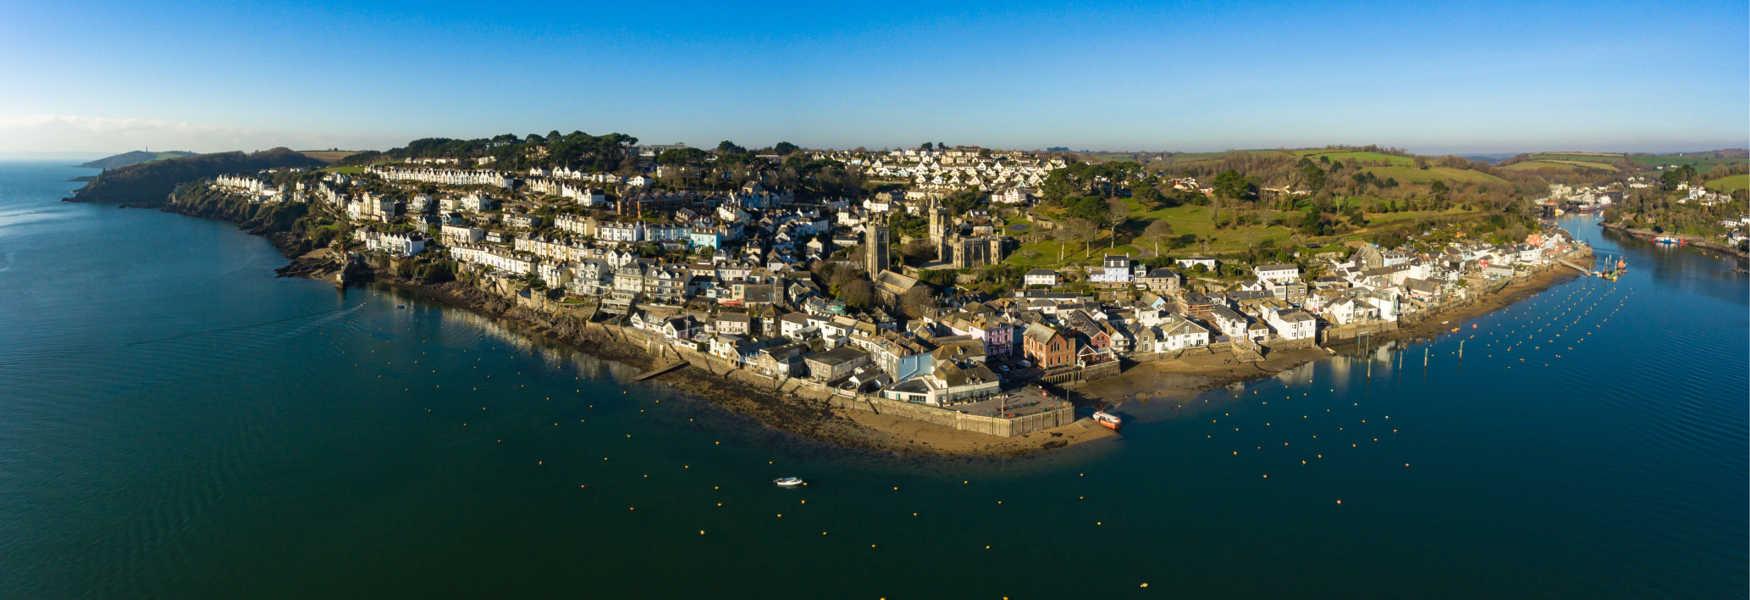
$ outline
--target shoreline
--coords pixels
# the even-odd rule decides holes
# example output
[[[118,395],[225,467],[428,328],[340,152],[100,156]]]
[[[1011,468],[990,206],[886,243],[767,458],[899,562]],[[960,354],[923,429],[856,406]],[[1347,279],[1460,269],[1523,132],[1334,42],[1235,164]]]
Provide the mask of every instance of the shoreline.
[[[1274,351],[1263,361],[1252,363],[1241,362],[1222,352],[1215,351],[1192,353],[1177,359],[1138,363],[1116,375],[1081,384],[1075,391],[1087,398],[1114,405],[1132,401],[1165,400],[1186,400],[1214,388],[1267,377],[1333,356],[1356,345],[1352,339],[1321,346]],[[1369,343],[1393,341],[1411,342],[1439,338],[1457,324],[1491,314],[1569,280],[1587,276],[1552,262],[1541,271],[1511,282],[1497,291],[1428,313],[1411,321],[1400,321],[1398,328],[1371,334]],[[1164,380],[1177,385],[1162,386]]]
[[[908,418],[855,410],[833,409],[824,403],[813,407],[795,397],[690,365],[678,371],[644,381],[615,380],[624,387],[637,382],[662,386],[722,410],[751,419],[768,429],[812,442],[904,458],[1001,459],[1038,454],[1046,450],[1117,438],[1117,434],[1083,418],[1052,429],[1009,437],[973,433]],[[371,287],[448,308],[464,310],[507,325],[519,333],[597,358],[645,371],[653,367],[659,357],[627,344],[622,328],[516,305],[516,300],[458,280],[433,284],[406,281],[353,261],[343,262],[327,247],[305,251],[291,235],[263,224],[244,222],[241,215],[221,207],[197,207],[168,203],[156,206],[111,205],[121,208],[150,208],[187,217],[229,223],[245,233],[265,238],[288,263],[273,270],[277,276],[325,281],[338,287]]]
[[[1668,233],[1661,234],[1650,230],[1633,228],[1623,225],[1601,221],[1598,224],[1604,229],[1622,234],[1634,238],[1649,241],[1661,235],[1669,236],[1681,240],[1683,246],[1696,248],[1728,255],[1742,261],[1750,260],[1750,252],[1746,252],[1711,239],[1684,234]]]
[[[968,432],[907,417],[837,408],[823,398],[813,399],[756,375],[756,383],[728,376],[741,369],[721,373],[691,365],[646,381],[751,420],[769,429],[811,442],[905,458],[1000,459],[1037,455],[1051,450],[1121,437],[1083,417],[1051,429],[1007,437]],[[415,300],[466,311],[506,324],[520,333],[604,360],[644,370],[652,369],[660,357],[629,343],[622,328],[519,305],[516,299],[459,280],[430,284],[402,280],[356,263],[342,263],[326,247],[298,254],[298,248],[284,233],[247,225],[222,212],[191,210],[169,203],[158,208],[164,212],[231,223],[249,234],[264,237],[289,263],[275,270],[276,275],[327,281],[341,287],[374,287]],[[1318,346],[1278,350],[1259,363],[1239,362],[1223,351],[1203,349],[1170,359],[1136,362],[1117,374],[1065,387],[1079,408],[1122,405],[1125,401],[1149,398],[1189,398],[1213,388],[1266,377],[1332,356],[1335,352]],[[1555,264],[1485,296],[1443,309],[1372,338],[1383,341],[1437,337],[1445,328],[1439,322],[1471,319],[1497,310],[1580,274]],[[1336,349],[1354,343],[1350,341],[1333,344]],[[623,386],[639,382],[616,379]],[[340,282],[342,272],[353,281]]]
[[[1117,437],[1114,433],[1084,419],[1051,429],[1007,438],[966,432],[909,418],[864,411],[835,409],[823,400],[766,388],[762,384],[688,364],[676,371],[640,382],[616,378],[622,388],[639,382],[662,387],[736,415],[752,419],[764,427],[816,443],[893,455],[897,457],[982,458],[1006,458],[1024,456],[1047,450]],[[462,281],[433,284],[420,284],[393,279],[375,278],[356,286],[381,289],[413,300],[466,311],[509,325],[517,332],[604,360],[646,371],[658,365],[658,357],[628,342],[629,333],[610,326],[528,308]],[[283,275],[322,279],[335,270],[331,264],[315,269],[300,257],[287,266],[303,265]]]

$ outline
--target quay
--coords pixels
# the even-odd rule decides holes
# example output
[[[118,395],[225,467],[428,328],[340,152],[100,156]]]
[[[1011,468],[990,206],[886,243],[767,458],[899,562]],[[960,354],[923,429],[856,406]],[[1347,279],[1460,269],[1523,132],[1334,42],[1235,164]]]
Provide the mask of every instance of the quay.
[[[688,361],[677,358],[668,363],[655,367],[636,376],[633,381],[643,381],[657,377],[688,366]]]

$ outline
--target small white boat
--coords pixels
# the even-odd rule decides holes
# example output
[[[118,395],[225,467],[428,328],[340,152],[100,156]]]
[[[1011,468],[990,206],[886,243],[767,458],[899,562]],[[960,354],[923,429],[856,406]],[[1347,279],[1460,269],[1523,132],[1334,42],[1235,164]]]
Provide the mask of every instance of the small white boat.
[[[1113,431],[1119,431],[1122,426],[1122,419],[1115,414],[1109,413],[1105,411],[1098,411],[1092,414],[1092,418],[1096,423]]]
[[[779,487],[788,488],[800,487],[806,484],[804,480],[798,477],[792,476],[785,476],[773,480],[773,483]]]

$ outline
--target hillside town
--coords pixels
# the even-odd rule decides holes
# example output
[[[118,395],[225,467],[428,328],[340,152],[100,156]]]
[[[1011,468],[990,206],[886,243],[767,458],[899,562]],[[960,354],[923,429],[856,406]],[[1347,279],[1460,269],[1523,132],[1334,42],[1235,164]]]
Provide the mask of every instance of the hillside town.
[[[209,191],[258,205],[305,204],[346,224],[337,245],[355,264],[418,265],[424,281],[455,279],[538,310],[559,313],[638,335],[642,350],[660,356],[695,357],[774,382],[795,382],[829,395],[912,405],[951,414],[1007,419],[1048,414],[1034,426],[1000,428],[997,435],[1015,435],[1069,423],[1076,415],[1059,390],[1119,373],[1137,362],[1218,359],[1223,365],[1262,361],[1277,352],[1328,347],[1416,322],[1551,268],[1583,247],[1554,227],[1502,245],[1471,239],[1388,248],[1357,241],[1338,251],[1296,251],[1288,261],[1249,264],[1233,257],[1105,255],[1093,264],[1027,269],[997,290],[968,287],[982,267],[999,267],[1016,244],[996,206],[1027,207],[1036,188],[1063,159],[1029,153],[952,150],[823,151],[810,158],[839,162],[872,179],[904,184],[859,200],[771,188],[757,178],[701,190],[656,186],[675,174],[646,150],[638,173],[589,171],[558,164],[505,172],[463,157],[385,162],[346,171],[273,170],[221,176],[206,184]],[[966,192],[986,196],[990,210],[950,211],[943,199]],[[903,240],[889,223],[902,218],[925,222],[922,236]],[[909,264],[898,256],[900,244],[927,244],[926,256]],[[1196,192],[1196,180],[1172,182]]]

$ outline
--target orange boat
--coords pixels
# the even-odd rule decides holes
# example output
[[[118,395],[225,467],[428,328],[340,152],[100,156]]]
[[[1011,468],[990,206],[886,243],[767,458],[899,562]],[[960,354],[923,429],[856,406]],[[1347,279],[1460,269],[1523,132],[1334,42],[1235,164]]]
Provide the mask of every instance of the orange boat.
[[[1093,420],[1098,424],[1114,431],[1119,431],[1122,425],[1122,419],[1116,415],[1103,411],[1097,411],[1092,416]]]

